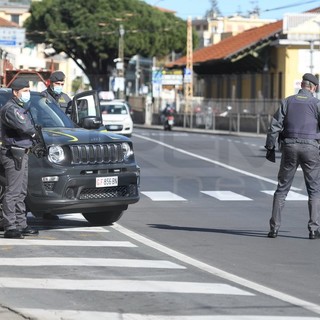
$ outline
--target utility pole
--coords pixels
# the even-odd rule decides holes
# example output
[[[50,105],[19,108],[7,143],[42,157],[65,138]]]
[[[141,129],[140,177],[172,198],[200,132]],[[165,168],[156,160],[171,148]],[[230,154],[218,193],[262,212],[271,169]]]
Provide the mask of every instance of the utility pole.
[[[186,126],[186,121],[187,115],[191,114],[190,115],[190,126],[192,129],[192,122],[193,112],[192,108],[193,88],[193,52],[192,29],[192,20],[190,16],[187,21],[187,47],[186,64],[186,68],[184,74],[184,87],[185,103],[184,126]]]
[[[123,99],[124,97],[125,78],[124,77],[124,33],[125,33],[123,25],[121,24],[119,28],[119,34],[118,53],[118,59],[117,74],[119,82],[119,97],[117,98]]]
[[[139,95],[140,83],[140,58],[138,53],[136,56],[136,61],[135,78],[135,95],[137,96]]]

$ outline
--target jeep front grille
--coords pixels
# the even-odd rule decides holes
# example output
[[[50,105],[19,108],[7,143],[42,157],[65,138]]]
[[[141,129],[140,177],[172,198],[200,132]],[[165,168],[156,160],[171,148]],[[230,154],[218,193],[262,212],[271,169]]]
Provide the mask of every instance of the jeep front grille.
[[[106,187],[107,188],[84,188],[81,192],[79,198],[81,200],[104,199],[113,198],[124,198],[133,197],[137,196],[137,185],[131,184],[128,186]]]
[[[99,144],[77,145],[70,145],[70,148],[72,156],[71,164],[90,164],[117,163],[121,163],[124,161],[124,157],[121,143],[111,143],[109,144]]]

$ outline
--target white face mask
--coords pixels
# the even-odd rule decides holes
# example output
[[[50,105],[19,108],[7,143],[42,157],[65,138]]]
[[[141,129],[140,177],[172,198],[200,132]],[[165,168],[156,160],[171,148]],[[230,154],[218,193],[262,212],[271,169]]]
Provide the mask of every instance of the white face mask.
[[[30,92],[23,92],[22,91],[21,96],[19,99],[21,102],[26,103],[30,101]]]
[[[53,87],[53,91],[57,94],[61,94],[62,90],[62,86],[58,85]]]

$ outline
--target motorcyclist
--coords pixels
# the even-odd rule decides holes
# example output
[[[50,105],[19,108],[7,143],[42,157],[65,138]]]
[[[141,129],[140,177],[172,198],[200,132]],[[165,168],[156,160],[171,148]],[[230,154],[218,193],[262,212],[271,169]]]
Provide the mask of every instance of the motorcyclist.
[[[174,110],[172,106],[168,103],[167,103],[165,107],[162,111],[161,116],[161,122],[164,124],[166,120],[167,117],[174,114]]]

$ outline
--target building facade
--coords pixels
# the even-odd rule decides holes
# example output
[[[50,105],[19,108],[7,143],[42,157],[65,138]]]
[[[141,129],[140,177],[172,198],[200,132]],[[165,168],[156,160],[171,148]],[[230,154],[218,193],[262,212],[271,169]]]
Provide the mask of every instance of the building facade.
[[[305,19],[296,19],[294,23],[287,28],[288,17],[278,21],[244,31],[210,46],[204,47],[193,52],[193,71],[194,95],[214,99],[279,99],[295,93],[299,90],[302,76],[306,71],[318,75],[320,71],[320,50],[314,50],[320,46],[320,8],[316,8],[303,15]],[[183,57],[166,65],[170,68],[184,68],[186,64],[186,57]]]

